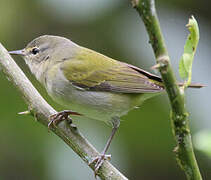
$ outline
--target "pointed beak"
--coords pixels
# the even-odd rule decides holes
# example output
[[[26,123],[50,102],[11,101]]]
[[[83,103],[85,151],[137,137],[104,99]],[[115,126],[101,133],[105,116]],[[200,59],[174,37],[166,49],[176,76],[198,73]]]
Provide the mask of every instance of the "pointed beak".
[[[24,49],[21,50],[9,51],[9,54],[14,55],[20,55],[24,56],[25,55],[24,50]]]

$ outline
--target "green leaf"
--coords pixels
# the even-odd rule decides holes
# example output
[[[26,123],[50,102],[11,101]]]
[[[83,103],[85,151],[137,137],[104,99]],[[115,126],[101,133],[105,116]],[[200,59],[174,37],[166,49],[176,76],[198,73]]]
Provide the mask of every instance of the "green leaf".
[[[186,87],[191,83],[192,69],[192,65],[194,57],[198,43],[199,39],[199,31],[198,24],[194,17],[192,16],[189,20],[188,24],[186,26],[188,29],[190,33],[187,38],[184,48],[184,52],[180,60],[179,67],[179,73],[181,78],[184,79],[188,79],[184,86]]]

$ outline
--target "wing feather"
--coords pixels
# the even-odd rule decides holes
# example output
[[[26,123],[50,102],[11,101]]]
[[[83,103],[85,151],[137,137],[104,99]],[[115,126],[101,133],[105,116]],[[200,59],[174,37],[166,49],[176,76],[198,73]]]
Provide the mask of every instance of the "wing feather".
[[[163,90],[163,87],[160,82],[161,82],[160,78],[156,76],[131,65],[117,61],[91,50],[84,48],[82,48],[81,52],[77,55],[75,59],[68,59],[62,64],[61,68],[66,78],[73,84],[78,87],[93,91],[104,91],[120,93],[131,93],[158,92]]]

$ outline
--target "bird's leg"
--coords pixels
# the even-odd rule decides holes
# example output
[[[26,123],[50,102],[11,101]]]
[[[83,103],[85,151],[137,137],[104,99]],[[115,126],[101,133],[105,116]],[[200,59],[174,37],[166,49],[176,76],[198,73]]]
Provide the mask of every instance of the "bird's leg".
[[[71,115],[82,115],[78,113],[70,110],[64,110],[59,112],[55,114],[54,114],[49,117],[50,121],[48,124],[48,128],[51,128],[49,127],[53,125],[55,126],[60,122],[66,120],[68,120],[66,121],[70,124],[72,124],[72,119],[68,116]]]
[[[114,117],[111,122],[113,127],[112,126],[112,131],[110,136],[101,154],[92,160],[89,164],[93,164],[91,163],[96,162],[94,172],[96,178],[97,174],[97,173],[99,169],[102,165],[104,161],[104,160],[108,159],[109,160],[111,159],[111,155],[106,155],[106,153],[108,149],[115,134],[119,126],[120,122],[119,118],[118,117]]]

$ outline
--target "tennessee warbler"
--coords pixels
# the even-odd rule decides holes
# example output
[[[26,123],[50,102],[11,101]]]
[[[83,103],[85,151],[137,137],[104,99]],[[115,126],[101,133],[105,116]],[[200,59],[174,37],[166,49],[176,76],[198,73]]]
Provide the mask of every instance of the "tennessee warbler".
[[[94,51],[80,46],[70,40],[63,37],[56,36],[44,35],[32,40],[23,50],[14,51],[8,52],[11,54],[21,55],[32,72],[36,77],[44,86],[49,94],[54,100],[67,108],[74,111],[64,111],[54,116],[53,121],[59,120],[71,114],[79,114],[85,117],[103,121],[112,125],[112,132],[100,157],[96,157],[93,161],[96,161],[95,168],[95,173],[97,172],[106,157],[106,153],[113,137],[120,124],[120,117],[124,115],[147,99],[164,92],[164,87],[161,78],[132,65],[117,61]]]

